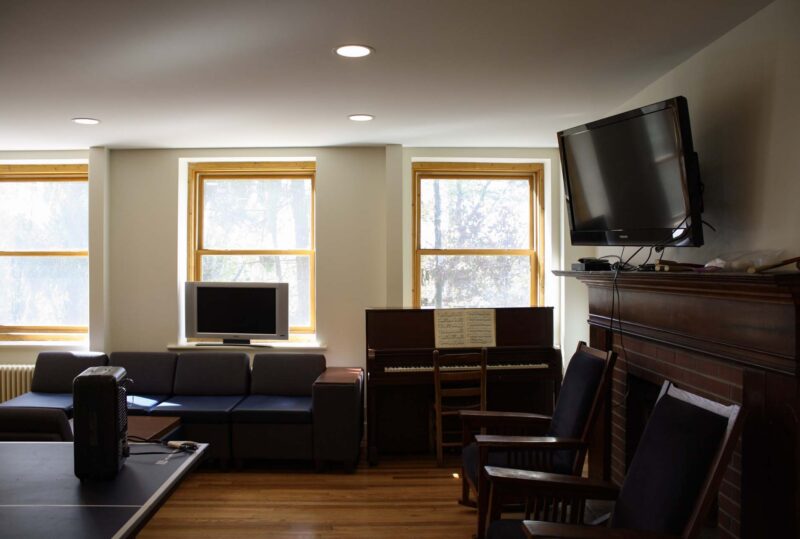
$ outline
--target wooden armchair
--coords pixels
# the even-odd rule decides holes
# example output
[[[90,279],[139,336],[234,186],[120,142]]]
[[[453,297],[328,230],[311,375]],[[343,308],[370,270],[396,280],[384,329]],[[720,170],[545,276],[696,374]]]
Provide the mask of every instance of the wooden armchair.
[[[476,495],[478,512],[478,539],[484,536],[488,504],[488,485],[481,471],[488,465],[577,475],[581,473],[588,446],[591,429],[604,403],[608,400],[611,380],[616,353],[594,349],[581,342],[569,363],[552,417],[526,413],[465,411],[460,414],[462,421],[462,492],[460,503],[467,505],[476,505],[469,499],[470,491]]]
[[[740,406],[734,405],[726,406],[678,389],[665,381],[659,399],[648,422],[621,489],[610,483],[583,478],[488,466],[485,471],[489,486],[489,519],[488,538],[499,539],[534,537],[561,538],[695,538],[717,490],[739,436],[741,425]],[[586,500],[616,500],[614,511],[608,527],[582,526]],[[503,500],[510,495],[525,498],[525,521],[500,519]]]

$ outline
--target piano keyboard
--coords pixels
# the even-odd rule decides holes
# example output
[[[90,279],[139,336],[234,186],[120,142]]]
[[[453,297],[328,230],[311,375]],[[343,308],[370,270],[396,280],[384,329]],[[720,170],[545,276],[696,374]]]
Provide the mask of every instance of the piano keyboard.
[[[544,369],[550,368],[548,363],[538,363],[534,364],[499,364],[487,365],[487,370],[493,371],[500,370],[521,370]],[[433,366],[429,365],[419,365],[417,366],[388,366],[384,368],[384,372],[389,373],[429,372],[433,372]],[[473,365],[452,365],[440,367],[442,371],[458,371],[471,370],[477,368]]]

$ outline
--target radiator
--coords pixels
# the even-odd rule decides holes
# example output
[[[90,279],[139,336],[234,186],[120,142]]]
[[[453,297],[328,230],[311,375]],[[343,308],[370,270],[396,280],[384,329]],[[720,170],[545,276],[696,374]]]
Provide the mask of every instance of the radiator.
[[[24,365],[0,364],[0,402],[6,401],[24,393],[30,391],[34,367],[32,364]]]

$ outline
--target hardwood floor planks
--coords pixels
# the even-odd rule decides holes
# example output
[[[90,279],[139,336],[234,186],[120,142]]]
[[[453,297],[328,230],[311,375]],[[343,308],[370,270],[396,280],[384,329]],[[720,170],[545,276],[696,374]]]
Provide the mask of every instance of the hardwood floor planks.
[[[402,537],[425,539],[470,538],[475,531],[476,517],[475,510],[458,505],[461,481],[453,478],[456,467],[437,468],[432,458],[397,458],[382,460],[381,464],[372,468],[361,465],[354,474],[330,472],[320,474],[309,471],[293,471],[195,472],[187,478],[139,535],[143,539],[168,538],[328,538],[332,539]]]

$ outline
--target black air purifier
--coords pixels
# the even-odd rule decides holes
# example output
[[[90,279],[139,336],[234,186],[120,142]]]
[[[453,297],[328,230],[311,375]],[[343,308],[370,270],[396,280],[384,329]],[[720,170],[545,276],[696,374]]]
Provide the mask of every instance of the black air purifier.
[[[73,384],[74,427],[74,473],[80,480],[111,479],[117,475],[129,453],[127,438],[127,402],[124,384],[127,374],[125,368],[104,366],[88,368],[75,378]]]

